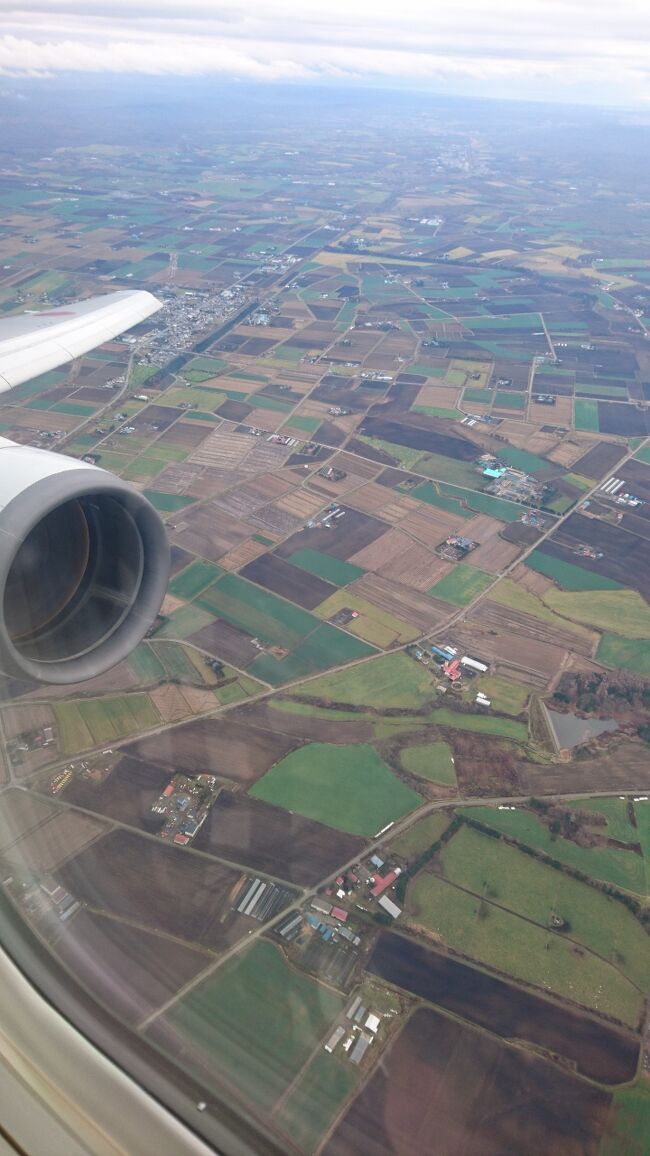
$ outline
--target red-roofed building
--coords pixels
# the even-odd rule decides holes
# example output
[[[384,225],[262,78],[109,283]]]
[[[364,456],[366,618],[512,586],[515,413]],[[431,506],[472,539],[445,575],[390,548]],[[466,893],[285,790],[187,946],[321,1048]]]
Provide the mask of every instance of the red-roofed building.
[[[375,881],[371,891],[372,897],[379,897],[389,887],[393,884],[401,873],[401,869],[398,868],[389,872],[386,876],[382,877],[377,875],[374,876]]]
[[[331,915],[336,918],[343,922],[347,920],[348,916],[348,912],[340,907],[333,906],[331,911]]]
[[[454,659],[443,664],[443,668],[444,672],[451,682],[457,681],[462,675],[462,671],[460,667],[460,663],[458,659]]]
[[[170,782],[163,792],[163,797],[168,797],[172,795],[174,791],[174,783]]]

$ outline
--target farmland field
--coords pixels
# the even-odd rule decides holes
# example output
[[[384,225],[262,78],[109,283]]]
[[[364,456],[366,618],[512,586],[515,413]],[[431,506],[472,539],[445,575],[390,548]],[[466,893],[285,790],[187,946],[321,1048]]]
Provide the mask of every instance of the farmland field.
[[[325,619],[330,619],[344,608],[357,611],[358,616],[346,624],[346,630],[361,637],[371,644],[385,648],[414,640],[420,633],[418,627],[407,621],[402,620],[357,596],[349,590],[339,590],[324,601],[315,611],[318,616]]]
[[[193,598],[222,575],[223,571],[217,566],[209,562],[197,559],[174,577],[169,586],[169,592],[175,597],[189,600]]]
[[[446,742],[435,742],[427,745],[406,747],[401,753],[401,761],[404,768],[411,773],[434,782],[452,786],[456,786],[456,776],[453,763],[452,750]]]
[[[515,716],[521,714],[525,707],[529,696],[528,687],[500,676],[486,675],[480,677],[473,682],[469,697],[473,696],[475,691],[482,691],[491,702],[494,709]]]
[[[573,563],[565,561],[544,553],[539,550],[535,551],[525,559],[525,565],[554,580],[564,589],[568,591],[597,590],[610,591],[623,589],[621,584],[614,580],[601,576]]]
[[[166,1014],[165,1021],[183,1041],[182,1061],[189,1069],[206,1067],[217,1077],[256,1107],[268,1112],[301,1069],[342,1008],[343,1000],[338,994],[288,967],[277,949],[269,943],[258,942],[244,954],[229,961]]]
[[[411,884],[407,893],[407,910],[402,918],[432,931],[452,949],[498,971],[575,1002],[586,1008],[608,1015],[631,1027],[636,1027],[643,1004],[642,996],[630,981],[623,979],[614,967],[590,954],[577,958],[573,944],[556,934],[471,894],[428,872],[422,872]]]
[[[415,858],[434,843],[444,834],[450,823],[450,817],[441,811],[437,811],[424,817],[413,824],[404,832],[389,842],[391,850],[409,860]]]
[[[636,590],[624,589],[591,590],[587,600],[582,594],[550,589],[544,596],[544,602],[553,610],[569,619],[593,626],[604,631],[614,631],[618,634],[630,639],[650,639],[650,608],[643,597]]]
[[[359,1076],[358,1070],[349,1063],[329,1055],[321,1050],[302,1074],[298,1083],[275,1116],[275,1122],[280,1125],[294,1143],[298,1143],[308,1154],[314,1152],[322,1136],[356,1086]]]
[[[647,935],[642,925],[622,903],[497,839],[463,826],[443,848],[440,858],[446,879],[485,899],[548,928],[553,912],[566,920],[570,927],[564,934],[616,966],[618,970],[644,992],[650,991],[650,954],[647,949]]]
[[[344,586],[362,576],[365,572],[362,568],[311,548],[305,548],[294,552],[289,559],[291,563],[338,586]]]
[[[645,873],[642,857],[630,850],[598,846],[587,848],[561,836],[553,837],[548,828],[532,811],[519,808],[515,811],[502,811],[484,807],[471,807],[466,810],[468,815],[528,845],[544,852],[552,858],[582,871],[593,878],[609,882],[638,894],[645,894]]]
[[[624,638],[617,634],[604,633],[598,647],[596,656],[599,661],[619,669],[628,669],[646,677],[650,675],[650,643],[644,639],[636,640]]]
[[[251,788],[250,794],[275,805],[297,812],[322,823],[355,834],[373,836],[388,823],[401,817],[421,804],[421,797],[395,777],[371,747],[366,745],[342,746],[323,743],[311,743],[290,754],[273,768]]]
[[[444,577],[428,591],[431,595],[460,606],[466,606],[475,598],[486,590],[493,581],[493,577],[469,565],[459,563],[451,572]]]
[[[244,580],[233,574],[226,574],[199,596],[196,603],[201,609],[224,618],[232,625],[244,630],[270,644],[290,647],[316,627],[317,621],[307,612]]]
[[[463,1152],[495,1156],[507,1153],[525,1153],[537,1156],[595,1156],[607,1117],[610,1095],[536,1058],[506,1046],[431,1009],[421,1009],[411,1018],[388,1055],[353,1104],[323,1149],[323,1156],[357,1156],[361,1151],[376,1156],[453,1156]]]
[[[315,698],[321,698],[328,701],[376,707],[403,707],[415,709],[433,700],[434,694],[430,672],[401,651],[394,655],[383,656],[345,671],[310,681],[301,692]]]
[[[75,754],[90,747],[109,742],[155,726],[160,722],[160,717],[149,696],[140,693],[85,701],[57,703],[54,707],[59,734],[59,742],[62,753]]]
[[[326,623],[322,623],[305,638],[298,643],[287,657],[280,659],[271,654],[262,654],[257,657],[251,667],[252,673],[275,686],[280,686],[287,682],[316,673],[331,666],[336,666],[369,656],[375,653],[374,648],[367,643]]]

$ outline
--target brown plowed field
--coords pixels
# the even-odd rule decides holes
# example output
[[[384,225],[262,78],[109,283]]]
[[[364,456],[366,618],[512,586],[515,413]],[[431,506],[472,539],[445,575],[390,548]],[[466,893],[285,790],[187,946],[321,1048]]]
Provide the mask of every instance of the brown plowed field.
[[[607,1119],[611,1096],[541,1060],[501,1044],[430,1009],[421,1009],[411,1018],[387,1056],[353,1104],[323,1149],[323,1156],[417,1156],[561,1156],[596,1156]]]
[[[212,957],[202,952],[136,927],[86,911],[81,911],[66,926],[66,931],[53,948],[55,954],[83,985],[128,1023],[135,1025],[165,1002],[211,962]]]
[[[407,515],[401,524],[401,528],[418,540],[431,547],[436,547],[449,535],[458,531],[459,519],[457,515],[429,507],[423,510],[420,502],[419,509]]]
[[[386,418],[375,417],[366,419],[360,428],[360,432],[367,436],[426,452],[439,453],[459,461],[473,461],[478,453],[477,445],[469,440],[445,433],[438,427],[425,428],[427,421],[433,423],[437,419],[427,419],[419,414],[412,419],[418,421],[418,425],[409,425]]]
[[[624,531],[616,525],[575,513],[567,519],[558,532],[557,539],[552,538],[543,544],[543,553],[577,564],[590,571],[615,580],[626,586],[636,588],[645,598],[650,598],[650,541]],[[570,552],[577,546],[585,543],[604,555],[601,559],[577,558]]]
[[[146,828],[144,820],[153,804],[170,780],[174,772],[172,768],[126,756],[120,759],[106,779],[99,784],[76,777],[65,790],[65,801],[132,826]]]
[[[322,824],[252,798],[222,790],[194,842],[197,847],[218,856],[303,886],[310,886],[333,872],[341,862],[345,862],[362,853],[365,843],[363,839],[334,830]]]
[[[338,588],[326,581],[297,567],[270,553],[266,553],[242,569],[241,576],[273,592],[281,595],[308,610],[313,609],[335,592]]]
[[[466,560],[473,565],[491,574],[498,574],[514,561],[521,551],[521,547],[513,543],[505,542],[500,536],[495,536],[472,553]]]
[[[380,537],[349,558],[350,562],[367,570],[377,570],[381,565],[386,565],[412,545],[412,541],[407,535],[396,529],[389,529]],[[382,492],[386,495],[386,491]]]
[[[37,874],[47,873],[56,869],[66,860],[76,855],[95,840],[102,834],[106,826],[102,821],[75,811],[58,809],[57,813],[27,834],[4,853],[7,861],[15,866]]]
[[[219,565],[223,568],[229,570],[237,570],[252,561],[267,550],[268,547],[250,538],[235,547],[225,555],[220,558]]]
[[[591,657],[593,647],[588,639],[570,630],[569,626],[565,629],[543,621],[530,614],[501,605],[486,599],[469,611],[468,618],[477,619],[482,626],[493,626],[501,631],[547,643]]]
[[[217,719],[213,718],[194,721],[134,742],[124,750],[134,757],[164,765],[174,770],[196,773],[211,773],[236,783],[250,784],[296,747],[298,742],[285,736],[242,726],[230,718]]]
[[[370,482],[351,492],[347,500],[351,506],[364,512],[380,514],[381,511],[393,498],[389,490],[375,482]]]
[[[277,552],[279,556],[286,558],[299,549],[311,548],[331,555],[342,560],[346,560],[365,546],[376,540],[386,529],[386,525],[378,519],[345,506],[345,516],[337,519],[335,526],[329,531],[321,529],[305,529],[294,535],[280,546]]]
[[[168,445],[174,445],[186,448],[194,448],[202,442],[207,435],[205,427],[205,423],[195,423],[179,421],[167,430],[158,440],[161,443]]]
[[[216,950],[230,946],[245,932],[250,923],[230,910],[231,897],[241,876],[240,871],[169,846],[160,841],[122,830],[111,833],[60,869],[60,882],[76,897],[103,913],[121,916],[134,922]]]
[[[650,761],[648,757],[648,748],[639,742],[624,740],[613,744],[611,748],[589,759],[551,765],[543,767],[525,762],[518,764],[517,769],[523,791],[533,794],[573,793],[577,794],[602,791],[640,791],[645,793],[650,790]]]
[[[535,639],[521,636],[514,637],[509,629],[505,628],[497,632],[494,628],[479,627],[477,622],[476,628],[472,629],[468,623],[464,626],[454,628],[454,643],[463,648],[465,653],[469,653],[490,662],[496,662],[502,667],[531,676],[527,681],[542,688],[558,672],[565,656],[566,650]]]
[[[575,462],[575,472],[585,477],[596,480],[610,473],[624,454],[624,448],[616,444],[605,442],[600,442]]]
[[[578,1072],[602,1083],[613,1084],[626,1082],[634,1077],[639,1049],[639,1039],[631,1032],[597,1020],[579,1011],[557,1004],[437,951],[382,931],[368,965],[369,972],[506,1039],[524,1040],[553,1054],[559,1054],[575,1064]]]
[[[350,591],[380,607],[387,612],[413,624],[423,631],[431,628],[438,622],[450,616],[450,608],[449,604],[416,592],[403,585],[372,574],[367,574],[350,586]]]
[[[245,670],[259,653],[251,644],[251,636],[239,628],[232,626],[224,620],[216,620],[190,636],[189,641],[204,650]]]
[[[250,536],[250,528],[241,521],[231,517],[213,504],[209,503],[186,514],[182,514],[176,521],[178,528],[174,535],[174,541],[194,553],[215,562],[241,541]]]
[[[386,564],[380,567],[379,574],[383,577],[396,582],[401,582],[408,586],[421,591],[425,591],[429,589],[452,569],[452,565],[431,552],[424,546],[409,540],[409,545],[400,553],[396,555]]]
[[[51,817],[57,810],[54,804],[21,790],[14,789],[6,792],[2,797],[2,808],[0,812],[0,851],[4,850],[13,843]]]

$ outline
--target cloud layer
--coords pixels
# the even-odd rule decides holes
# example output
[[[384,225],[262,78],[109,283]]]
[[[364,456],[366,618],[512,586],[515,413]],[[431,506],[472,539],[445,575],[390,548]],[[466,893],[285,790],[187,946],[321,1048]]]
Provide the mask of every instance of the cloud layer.
[[[344,80],[426,85],[434,89],[511,96],[605,103],[647,104],[650,100],[650,4],[641,0],[525,0],[405,0],[398,5],[381,0],[246,0],[111,0],[1,0],[0,75],[47,75],[60,72],[216,75],[259,80]]]

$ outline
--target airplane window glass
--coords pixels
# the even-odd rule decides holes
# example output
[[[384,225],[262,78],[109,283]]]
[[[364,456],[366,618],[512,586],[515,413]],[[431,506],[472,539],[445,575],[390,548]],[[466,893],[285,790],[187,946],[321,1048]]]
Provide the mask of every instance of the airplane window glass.
[[[480,4],[465,27],[408,6],[403,20],[382,8],[363,30],[341,6],[272,27],[260,10],[237,36],[243,14],[191,16],[172,4],[161,14],[116,18],[104,49],[96,37],[109,18],[57,7],[47,45],[31,32],[31,65],[22,57],[23,17],[12,14],[17,57],[3,78],[0,186],[0,876],[4,916],[70,995],[64,1011],[129,1070],[129,1053],[156,1079],[186,1095],[191,1126],[209,1138],[218,1120],[263,1151],[313,1156],[607,1155],[647,1151],[650,1144],[650,938],[650,247],[647,224],[650,125],[638,30],[625,2],[612,43],[600,4],[590,15],[599,45],[551,46],[536,5],[526,4],[527,19],[497,51]],[[489,17],[506,34],[500,6]]]

